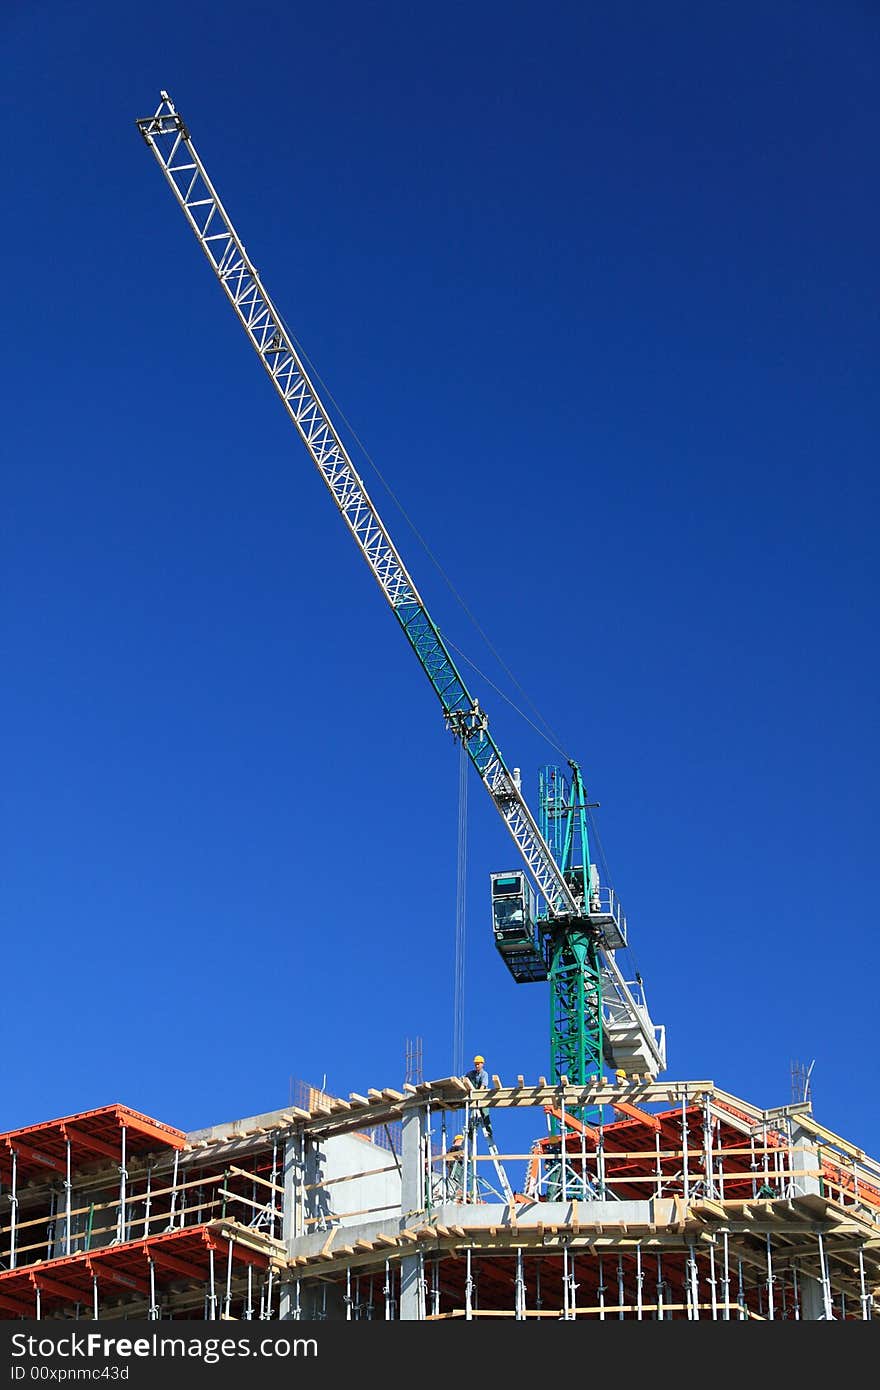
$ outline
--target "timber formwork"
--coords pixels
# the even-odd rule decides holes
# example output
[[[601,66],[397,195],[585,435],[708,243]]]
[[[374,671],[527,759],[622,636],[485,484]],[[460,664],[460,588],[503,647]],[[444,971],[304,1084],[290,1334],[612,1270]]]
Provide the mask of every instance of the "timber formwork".
[[[705,1081],[657,1083],[640,1077],[579,1087],[538,1083],[502,1086],[497,1076],[489,1090],[476,1092],[459,1077],[335,1098],[311,1090],[308,1103],[187,1135],[120,1105],[0,1135],[0,1315],[7,1317],[608,1320],[870,1320],[880,1297],[880,1164],[815,1121],[809,1103],[761,1110]],[[489,1148],[483,1120],[488,1112],[497,1149]],[[453,1151],[452,1135],[461,1131],[465,1143]],[[506,1131],[529,1138],[507,1144]]]

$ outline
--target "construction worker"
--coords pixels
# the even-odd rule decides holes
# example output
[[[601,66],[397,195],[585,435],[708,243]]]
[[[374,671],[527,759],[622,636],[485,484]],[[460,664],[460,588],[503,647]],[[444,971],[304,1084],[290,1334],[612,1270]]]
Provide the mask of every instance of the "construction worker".
[[[473,1060],[473,1068],[466,1073],[466,1078],[475,1089],[489,1089],[489,1076],[485,1069],[485,1058],[478,1053]],[[479,1120],[481,1122],[488,1141],[492,1142],[492,1127],[488,1110],[478,1111],[474,1108],[471,1112],[469,1127],[469,1136],[472,1140]]]
[[[446,1188],[448,1200],[459,1200],[463,1197],[462,1184],[463,1174],[464,1136],[461,1132],[454,1136],[446,1155],[447,1171],[447,1181]]]
[[[476,1089],[485,1088],[489,1088],[489,1076],[485,1069],[485,1060],[482,1055],[478,1054],[473,1057],[473,1066],[472,1070],[466,1073],[466,1077]]]

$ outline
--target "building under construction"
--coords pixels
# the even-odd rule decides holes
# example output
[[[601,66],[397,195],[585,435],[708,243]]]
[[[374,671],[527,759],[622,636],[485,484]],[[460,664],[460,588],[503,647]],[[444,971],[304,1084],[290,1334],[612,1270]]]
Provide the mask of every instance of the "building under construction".
[[[815,1121],[809,1101],[763,1111],[705,1081],[659,1083],[640,1076],[579,1086],[525,1081],[475,1090],[467,1079],[452,1078],[336,1098],[305,1087],[287,1109],[187,1134],[118,1104],[0,1135],[0,1310],[5,1318],[294,1319],[870,1320],[880,1293],[880,1164]],[[521,1129],[525,1110],[541,1135],[520,1152],[505,1152],[505,1127]]]
[[[537,815],[523,797],[519,769],[507,764],[316,391],[283,319],[270,300],[168,94],[137,125],[357,547],[438,698],[446,727],[459,745],[462,775],[472,766],[511,836],[518,868],[491,874],[491,930],[501,961],[518,983],[546,986],[551,999],[550,1081],[448,1078],[336,1098],[308,1089],[285,1109],[189,1134],[118,1104],[0,1134],[0,1312],[7,1318],[293,1319],[870,1320],[880,1289],[880,1164],[815,1121],[809,1099],[765,1111],[704,1081],[665,1081],[665,1033],[649,1014],[641,976],[622,967],[629,936],[619,900],[592,860],[589,802],[578,763],[542,772]]]

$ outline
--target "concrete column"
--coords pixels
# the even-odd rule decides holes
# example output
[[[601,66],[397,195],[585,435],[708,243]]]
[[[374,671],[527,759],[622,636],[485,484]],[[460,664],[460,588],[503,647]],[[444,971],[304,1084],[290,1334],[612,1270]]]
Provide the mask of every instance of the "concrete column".
[[[304,1181],[303,1166],[303,1156],[306,1137],[300,1132],[287,1135],[284,1148],[282,1178],[284,1193],[283,1197],[282,1238],[289,1254],[292,1240],[300,1233],[299,1228],[302,1187]],[[295,1317],[295,1300],[293,1283],[285,1283],[280,1287],[280,1318],[291,1319]]]
[[[416,1104],[405,1108],[402,1125],[401,1184],[401,1229],[412,1223],[412,1218],[421,1216],[425,1210],[424,1137],[426,1126],[426,1112],[424,1104]],[[401,1269],[400,1320],[421,1320],[424,1316],[420,1254],[402,1257]]]
[[[302,1173],[302,1157],[304,1137],[300,1132],[286,1136],[283,1159],[282,1180],[284,1190],[282,1224],[282,1239],[287,1245],[296,1236],[300,1234],[298,1227],[301,1195],[303,1178]]]
[[[814,1141],[798,1126],[796,1117],[792,1117],[791,1166],[795,1175],[792,1180],[796,1195],[821,1194],[821,1182],[818,1175],[812,1176],[820,1168],[818,1150]]]
[[[822,1284],[820,1280],[801,1274],[798,1279],[800,1306],[800,1320],[826,1320],[826,1312]]]
[[[820,1167],[818,1150],[814,1140],[799,1127],[796,1116],[791,1116],[791,1167],[796,1172],[792,1180],[796,1195],[821,1195],[821,1182],[817,1171]],[[824,1293],[821,1280],[799,1273],[798,1284],[801,1320],[826,1320]]]
[[[411,1215],[425,1212],[424,1148],[423,1139],[426,1126],[425,1104],[411,1105],[405,1109],[402,1122],[401,1189],[401,1216],[404,1227],[408,1224]]]
[[[424,1320],[424,1291],[422,1279],[422,1257],[418,1254],[403,1257],[401,1267],[400,1320]]]
[[[427,1127],[427,1114],[424,1104],[407,1106],[403,1115],[403,1150],[400,1161],[400,1227],[410,1226],[413,1216],[423,1216],[425,1206],[424,1138]],[[413,1322],[424,1318],[424,1287],[421,1281],[421,1255],[405,1255],[400,1263],[400,1319]]]

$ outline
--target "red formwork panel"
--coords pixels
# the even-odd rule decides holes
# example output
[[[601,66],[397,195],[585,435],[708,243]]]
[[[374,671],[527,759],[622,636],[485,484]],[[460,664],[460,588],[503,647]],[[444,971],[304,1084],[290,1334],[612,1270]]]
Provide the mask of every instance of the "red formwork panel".
[[[17,1182],[22,1182],[42,1174],[66,1174],[67,1142],[71,1144],[71,1160],[74,1168],[103,1159],[119,1163],[122,1150],[122,1129],[125,1129],[126,1155],[131,1156],[166,1149],[183,1149],[186,1137],[183,1132],[121,1104],[112,1105],[0,1133],[0,1182],[11,1183],[12,1153],[16,1156]]]
[[[150,1264],[152,1260],[156,1288],[160,1290],[173,1283],[208,1284],[212,1251],[228,1260],[229,1242],[224,1236],[206,1226],[197,1226],[182,1230],[158,1234],[148,1238],[63,1257],[0,1273],[0,1316],[34,1317],[38,1289],[42,1311],[54,1311],[62,1307],[80,1305],[91,1308],[94,1294],[94,1279],[98,1280],[99,1298],[128,1294],[145,1298],[150,1296]],[[232,1264],[249,1265],[264,1271],[268,1264],[268,1257],[260,1252],[232,1241]]]

